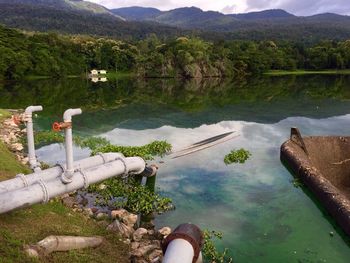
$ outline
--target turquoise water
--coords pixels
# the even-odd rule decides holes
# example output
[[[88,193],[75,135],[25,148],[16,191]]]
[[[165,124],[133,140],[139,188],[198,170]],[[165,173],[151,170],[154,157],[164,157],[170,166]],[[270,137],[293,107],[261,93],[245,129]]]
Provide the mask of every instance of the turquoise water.
[[[160,166],[157,183],[161,193],[172,198],[176,206],[176,210],[156,217],[157,226],[169,225],[173,227],[184,222],[191,222],[203,227],[224,232],[224,239],[217,243],[220,248],[228,247],[235,262],[350,262],[349,240],[306,189],[293,187],[293,176],[279,161],[279,147],[289,137],[290,127],[297,126],[304,135],[350,135],[350,76],[307,76],[302,77],[269,77],[249,80],[244,82],[218,81],[190,82],[181,83],[157,80],[145,82],[127,79],[96,85],[76,80],[69,80],[58,85],[48,81],[26,84],[8,84],[0,89],[0,106],[15,105],[19,107],[28,104],[42,102],[47,110],[37,119],[37,128],[46,129],[54,120],[58,120],[64,108],[80,106],[84,107],[84,114],[74,119],[74,132],[84,135],[97,135],[105,137],[114,143],[125,145],[142,145],[154,140],[168,140],[175,150],[190,144],[221,133],[235,130],[240,136],[221,145],[178,159],[163,158],[164,163],[158,159],[154,161]],[[54,144],[38,149],[38,155],[41,160],[52,163],[65,160],[63,145]],[[231,149],[247,148],[253,155],[245,164],[226,166],[222,159]],[[87,150],[75,147],[75,157],[80,158],[90,155]],[[28,87],[34,87],[37,98],[33,99]],[[21,97],[22,92],[30,97]]]

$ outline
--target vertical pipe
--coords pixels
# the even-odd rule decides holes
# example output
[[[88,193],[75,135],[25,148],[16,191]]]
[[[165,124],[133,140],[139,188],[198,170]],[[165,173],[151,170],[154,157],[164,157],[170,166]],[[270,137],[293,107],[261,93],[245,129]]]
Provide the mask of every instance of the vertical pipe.
[[[44,107],[40,106],[30,106],[25,109],[24,118],[24,120],[26,124],[27,140],[28,152],[29,163],[31,168],[32,169],[36,172],[41,170],[40,165],[37,161],[35,153],[34,134],[33,130],[33,126],[32,113],[38,111],[42,111]]]
[[[72,177],[74,173],[73,156],[73,145],[72,130],[72,126],[71,124],[72,120],[72,116],[81,114],[83,110],[79,109],[69,109],[64,112],[63,118],[64,122],[67,126],[65,129],[65,137],[66,157],[66,170],[62,175],[62,180],[64,183],[68,183],[72,182]]]
[[[152,175],[154,176],[147,177],[145,186],[153,193],[155,192],[156,176],[156,174]]]

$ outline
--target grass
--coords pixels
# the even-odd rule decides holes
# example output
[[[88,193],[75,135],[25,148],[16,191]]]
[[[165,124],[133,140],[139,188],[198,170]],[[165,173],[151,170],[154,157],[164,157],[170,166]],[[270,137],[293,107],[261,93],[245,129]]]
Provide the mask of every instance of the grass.
[[[345,74],[350,74],[350,69],[345,69],[343,70],[272,70],[265,73],[263,74],[273,76],[296,75],[315,75],[322,74],[327,75],[342,74],[347,75]]]
[[[11,117],[11,113],[5,110],[1,109],[0,110],[0,122],[1,122],[5,119]]]
[[[23,251],[23,245],[35,243],[50,235],[74,235],[89,236],[100,235],[105,237],[105,241],[97,248],[89,248],[65,252],[56,252],[39,259],[42,262],[55,262],[59,263],[78,262],[129,262],[128,250],[128,246],[121,241],[119,236],[112,233],[106,232],[105,228],[93,220],[87,218],[81,214],[73,211],[63,205],[59,199],[55,199],[46,204],[38,204],[25,209],[21,209],[0,215],[0,263],[21,262],[39,262],[39,261],[28,258]],[[0,143],[0,181],[8,179],[19,173],[30,173],[30,169],[18,162],[13,155],[1,141]],[[0,113],[5,114],[0,117],[2,121],[5,115],[9,116],[8,112],[0,109]]]

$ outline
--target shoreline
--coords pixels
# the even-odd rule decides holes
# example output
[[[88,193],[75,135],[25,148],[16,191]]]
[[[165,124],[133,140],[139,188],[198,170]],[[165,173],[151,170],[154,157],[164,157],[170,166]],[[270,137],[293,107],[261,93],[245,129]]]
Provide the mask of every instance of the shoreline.
[[[160,242],[172,231],[168,226],[156,230],[153,224],[146,228],[138,226],[138,215],[130,213],[124,209],[113,210],[108,213],[103,212],[94,207],[88,208],[79,204],[76,193],[71,193],[52,199],[46,204],[39,204],[0,215],[0,232],[13,233],[10,238],[18,243],[16,256],[10,251],[11,247],[6,246],[4,242],[0,240],[0,244],[5,250],[3,258],[16,262],[22,262],[28,259],[21,244],[35,243],[49,235],[70,235],[77,236],[81,235],[90,236],[101,235],[104,240],[97,253],[99,257],[105,258],[105,260],[113,258],[115,262],[161,262],[163,255]],[[25,134],[25,129],[21,129],[13,122],[12,113],[19,113],[19,110],[0,110],[0,150],[2,158],[9,168],[4,165],[0,166],[0,181],[12,178],[19,173],[32,173],[27,165],[28,159],[24,151],[25,146],[21,143],[21,139]],[[78,262],[71,259],[73,253],[65,252],[54,253],[49,257],[39,254],[37,255],[42,262],[57,262],[64,257],[67,262]],[[78,250],[87,257],[91,255],[96,255],[96,249]],[[19,235],[14,229],[22,228]],[[47,217],[54,217],[54,219],[47,222]],[[65,222],[68,216],[72,222]],[[43,226],[38,229],[37,225]]]
[[[263,74],[263,75],[270,76],[278,76],[297,75],[350,75],[350,69],[345,69],[343,70],[289,70],[271,70],[264,73]]]

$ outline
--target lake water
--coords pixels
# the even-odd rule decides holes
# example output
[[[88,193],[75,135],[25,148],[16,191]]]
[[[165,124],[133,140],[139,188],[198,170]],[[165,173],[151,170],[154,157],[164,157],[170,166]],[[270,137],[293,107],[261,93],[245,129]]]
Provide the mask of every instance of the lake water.
[[[36,121],[38,129],[49,129],[52,122],[60,120],[64,109],[71,107],[82,107],[85,113],[74,118],[74,133],[82,135],[93,135],[106,137],[115,144],[130,145],[141,145],[156,140],[168,140],[175,150],[187,145],[218,134],[234,130],[240,137],[209,149],[178,159],[163,158],[164,163],[154,160],[160,167],[158,174],[157,185],[161,193],[172,198],[177,209],[157,217],[156,222],[158,226],[169,225],[174,227],[183,222],[191,222],[208,229],[222,231],[225,237],[218,243],[218,247],[228,247],[235,262],[350,262],[349,240],[307,190],[293,185],[293,177],[279,160],[279,146],[289,137],[290,127],[297,126],[304,135],[350,135],[350,76],[290,76],[285,77],[264,77],[241,81],[221,81],[215,80],[179,82],[172,80],[151,80],[146,82],[130,79],[122,79],[103,83],[93,84],[77,79],[55,81],[45,80],[0,84],[0,108],[12,108],[41,103],[45,110]],[[41,160],[51,163],[64,160],[64,150],[62,145],[54,144],[40,148],[37,153]],[[244,147],[253,154],[245,164],[225,165],[223,159],[230,150]],[[90,151],[74,147],[76,159],[88,156]]]

